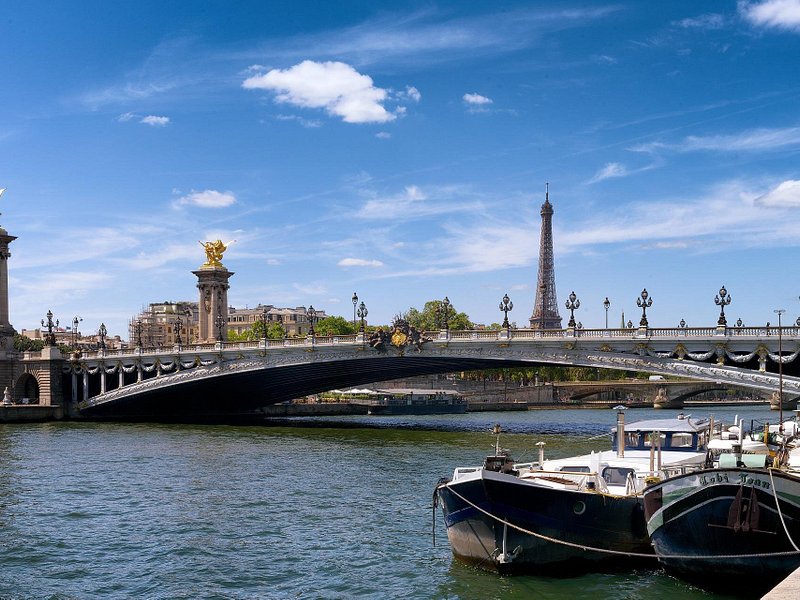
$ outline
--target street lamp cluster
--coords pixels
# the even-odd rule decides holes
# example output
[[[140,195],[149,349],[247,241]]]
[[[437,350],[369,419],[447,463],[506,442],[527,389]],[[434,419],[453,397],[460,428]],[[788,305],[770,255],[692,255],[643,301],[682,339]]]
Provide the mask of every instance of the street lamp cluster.
[[[437,321],[441,328],[445,330],[445,331],[449,331],[449,311],[451,304],[448,297],[446,295],[444,299],[437,305],[435,310],[436,314]]]
[[[446,295],[435,307],[436,325],[449,332],[452,304]],[[179,317],[173,321],[176,345],[180,349],[184,341],[182,335],[186,330],[186,343],[190,342],[192,312],[187,310],[185,314],[186,323]],[[363,334],[368,310],[355,291],[352,296],[353,312],[353,329],[360,319],[359,332]],[[724,308],[731,304],[732,297],[723,285],[713,300],[720,310],[717,326],[728,327]],[[49,346],[56,346],[55,330],[59,327],[59,319],[53,320],[53,312],[48,310],[46,318],[41,321],[42,329],[46,328],[45,343]],[[583,324],[575,321],[575,311],[580,308],[581,303],[574,290],[569,295],[565,305],[570,312],[568,329],[583,329]],[[636,305],[643,310],[639,325],[642,329],[649,327],[646,310],[653,306],[653,300],[645,287],[636,300]],[[507,315],[515,306],[506,292],[499,303],[499,310],[505,314],[501,328],[509,329],[511,325]],[[317,311],[310,304],[305,313],[309,324],[308,335],[313,338],[316,334],[315,327]],[[72,347],[77,350],[80,335],[78,329],[83,319],[76,315],[72,320]],[[218,342],[224,340],[224,329],[227,324],[224,315],[218,315],[215,322]],[[268,336],[268,309],[264,308],[259,320],[262,328],[262,335],[266,347]],[[134,328],[136,338],[135,342],[138,349],[143,347],[142,337],[144,326],[141,319],[137,319]],[[106,349],[107,328],[102,322],[98,331],[98,347],[102,350]],[[605,328],[608,329],[608,313],[612,304],[607,296],[602,303],[605,312]],[[778,324],[779,346],[781,342],[782,315],[787,311],[780,309],[775,311],[778,315]],[[745,326],[740,317],[734,324],[738,329]],[[686,320],[680,319],[679,328],[686,329],[687,325]],[[621,326],[633,329],[633,323],[629,320]],[[800,328],[800,316],[794,323]],[[152,332],[148,340],[152,346]],[[779,369],[783,362],[779,360]],[[779,355],[783,351],[779,348]]]

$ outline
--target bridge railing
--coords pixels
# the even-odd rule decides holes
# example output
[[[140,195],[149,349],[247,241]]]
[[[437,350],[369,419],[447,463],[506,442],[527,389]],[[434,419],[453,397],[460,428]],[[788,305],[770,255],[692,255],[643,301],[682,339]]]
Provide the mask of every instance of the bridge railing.
[[[434,342],[499,341],[545,339],[630,339],[640,337],[680,340],[681,338],[712,339],[719,336],[732,337],[778,337],[777,327],[727,327],[625,328],[536,330],[526,329],[425,331],[423,335]],[[369,338],[366,334],[350,334],[344,335],[305,337],[215,343],[189,344],[151,348],[133,348],[84,351],[79,356],[71,355],[72,360],[132,357],[142,355],[151,356],[199,353],[216,353],[228,350],[260,350],[295,347],[350,345],[367,345]],[[797,339],[800,335],[800,326],[781,327],[781,335],[787,339]]]

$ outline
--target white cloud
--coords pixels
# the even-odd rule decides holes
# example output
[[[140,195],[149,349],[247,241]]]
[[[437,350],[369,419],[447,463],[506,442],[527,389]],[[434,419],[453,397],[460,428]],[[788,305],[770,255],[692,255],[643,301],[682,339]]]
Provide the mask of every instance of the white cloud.
[[[145,124],[152,126],[162,127],[167,125],[170,121],[170,117],[162,116],[149,115],[144,117],[140,120],[140,123]]]
[[[535,263],[538,252],[538,240],[531,233],[531,223],[526,223],[515,226],[492,224],[485,225],[459,226],[448,225],[446,229],[451,237],[442,240],[440,246],[444,251],[438,265],[432,265],[430,273],[483,272],[529,265]]]
[[[796,180],[788,180],[781,183],[767,193],[754,200],[757,205],[769,207],[790,208],[800,208],[800,181]]]
[[[418,103],[421,99],[421,94],[416,87],[410,86],[406,86],[405,92],[401,92],[398,96],[402,98],[406,98]]]
[[[388,132],[383,131],[375,134],[375,137],[379,139],[390,139],[392,135]]]
[[[192,192],[178,199],[174,202],[174,206],[192,205],[204,208],[222,208],[230,206],[236,202],[235,195],[231,192],[221,192],[214,190],[206,190],[199,192]]]
[[[463,95],[463,101],[469,105],[478,106],[484,106],[493,103],[493,100],[477,93],[467,93]]]
[[[370,260],[355,258],[344,258],[337,263],[338,266],[343,267],[381,267],[385,264],[378,260]]]
[[[458,197],[464,194],[462,188],[445,186],[432,188],[427,192],[415,185],[410,185],[405,188],[403,192],[393,195],[370,198],[357,212],[355,216],[363,219],[394,220],[398,222],[412,220],[430,216],[454,213],[480,209],[479,204],[475,202],[459,201]]]
[[[135,113],[127,112],[122,114],[116,119],[120,122],[126,122],[136,117]]]
[[[306,119],[302,117],[295,115],[284,115],[280,114],[275,116],[276,119],[282,121],[296,121],[302,126],[306,128],[318,128],[322,126],[322,122],[319,120],[313,119]]]
[[[595,216],[583,223],[575,223],[570,231],[561,231],[554,237],[557,253],[583,251],[587,248],[598,248],[613,244],[633,243],[654,247],[680,249],[694,247],[703,252],[720,252],[734,243],[742,247],[766,247],[783,243],[797,247],[796,231],[800,225],[800,212],[765,210],[766,206],[800,206],[798,199],[798,182],[785,182],[763,197],[753,191],[759,185],[733,181],[722,183],[694,198],[681,198],[673,200],[648,199],[628,205],[616,212]],[[626,227],[620,227],[619,222],[624,222]]]
[[[624,177],[629,174],[626,166],[616,162],[608,163],[593,176],[588,182],[590,184],[611,178]]]
[[[749,130],[736,134],[708,136],[688,136],[678,143],[674,144],[655,142],[634,146],[629,150],[641,152],[655,152],[661,149],[671,150],[679,152],[706,151],[766,151],[779,149],[787,146],[800,145],[800,127],[790,127],[786,128],[762,128]]]
[[[723,15],[715,13],[698,15],[697,17],[683,19],[677,22],[677,25],[686,29],[701,29],[714,30],[723,28],[726,24],[726,19]]]
[[[741,15],[752,24],[761,27],[774,28],[800,32],[800,0],[767,0],[757,3],[739,1],[738,8]]]
[[[347,123],[380,123],[394,120],[396,115],[386,110],[383,104],[387,99],[389,93],[381,88],[375,87],[371,78],[358,72],[350,65],[340,62],[317,62],[306,60],[285,70],[275,69],[263,74],[250,77],[243,82],[242,87],[246,89],[261,89],[276,92],[275,102],[286,103],[305,108],[324,108],[329,114],[339,116]]]

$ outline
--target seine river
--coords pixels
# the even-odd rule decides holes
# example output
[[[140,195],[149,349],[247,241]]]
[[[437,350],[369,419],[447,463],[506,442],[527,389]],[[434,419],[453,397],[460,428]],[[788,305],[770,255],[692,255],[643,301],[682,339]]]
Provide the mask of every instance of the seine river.
[[[607,438],[588,440],[609,430],[616,418],[613,410],[545,410],[520,413],[474,413],[456,416],[398,417],[357,417],[244,427],[140,424],[61,423],[0,426],[0,598],[274,598],[278,599],[425,598],[472,599],[563,598],[717,598],[672,579],[656,569],[611,575],[596,574],[568,579],[536,577],[502,577],[463,566],[452,559],[440,511],[436,516],[436,546],[432,538],[431,495],[438,477],[451,475],[453,467],[479,464],[494,444],[489,429],[496,421],[510,432],[501,439],[518,461],[536,459],[536,441],[546,441],[546,455],[556,457],[610,446]],[[692,408],[695,417],[709,414],[730,423],[736,413],[775,422],[778,416],[764,408]],[[671,415],[678,411],[629,410],[626,420]]]

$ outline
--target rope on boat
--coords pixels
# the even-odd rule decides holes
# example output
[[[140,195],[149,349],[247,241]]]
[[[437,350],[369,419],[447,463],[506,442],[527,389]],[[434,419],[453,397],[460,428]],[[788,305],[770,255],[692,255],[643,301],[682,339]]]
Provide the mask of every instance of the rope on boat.
[[[776,505],[777,512],[781,523],[785,533],[788,539],[792,545],[795,549],[795,550],[800,551],[800,549],[794,541],[790,534],[786,525],[784,519],[780,506],[778,497],[773,478],[773,469],[768,469],[771,485],[772,490]]]
[[[595,547],[562,540],[532,531],[517,525],[493,514],[472,502],[456,491],[448,484],[444,484],[439,487],[444,487],[468,505],[496,521],[521,532],[549,542],[588,551],[628,557],[655,559],[698,559],[703,560],[749,558],[758,558],[784,556],[792,556],[800,554],[800,551],[786,551],[770,553],[740,554],[692,555],[661,555],[622,551]],[[790,539],[794,547],[794,542]]]

